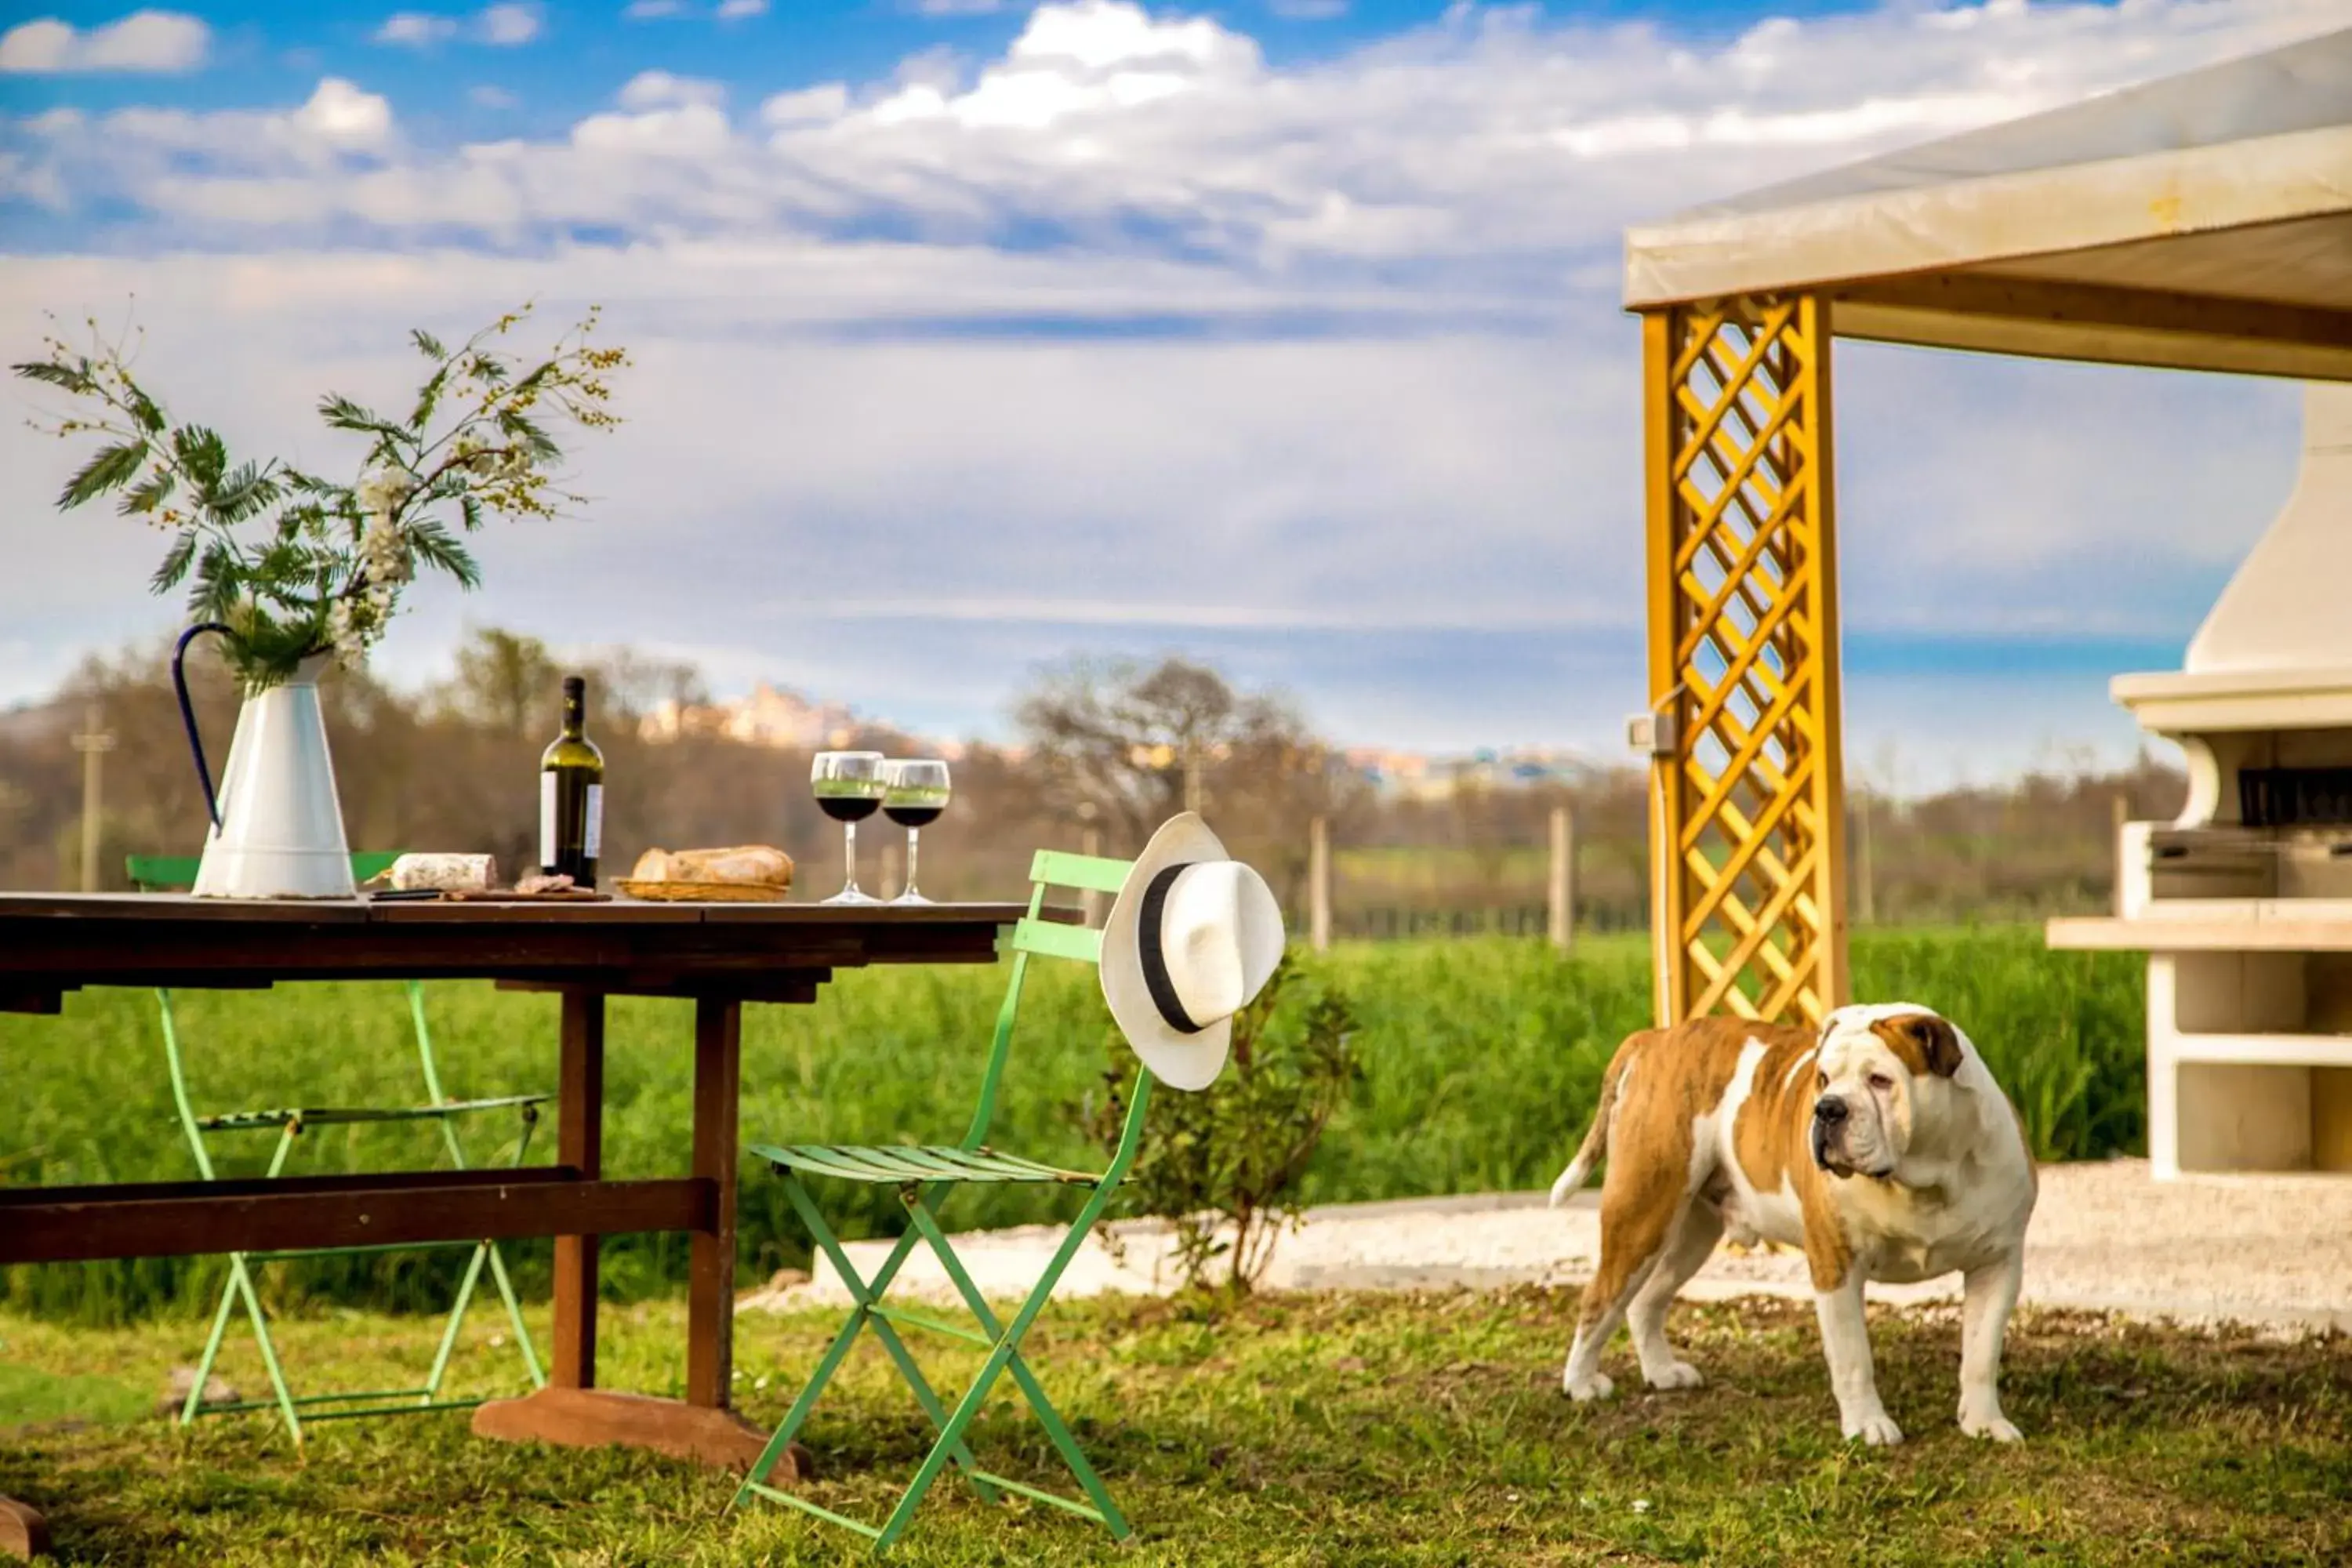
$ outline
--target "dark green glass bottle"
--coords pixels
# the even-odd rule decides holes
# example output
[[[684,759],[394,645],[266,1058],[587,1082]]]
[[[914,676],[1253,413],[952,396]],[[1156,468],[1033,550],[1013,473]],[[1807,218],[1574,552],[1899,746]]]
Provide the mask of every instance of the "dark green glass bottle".
[[[562,731],[542,754],[541,795],[541,868],[543,873],[568,875],[574,887],[592,889],[596,886],[601,844],[604,764],[600,750],[584,736],[584,679],[574,676],[563,679]]]

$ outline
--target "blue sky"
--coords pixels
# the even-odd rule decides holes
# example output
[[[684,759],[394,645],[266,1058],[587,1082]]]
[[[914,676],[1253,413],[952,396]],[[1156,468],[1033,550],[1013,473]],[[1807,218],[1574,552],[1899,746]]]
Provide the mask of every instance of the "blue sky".
[[[182,415],[217,422],[238,446],[326,466],[352,458],[310,420],[320,391],[397,396],[410,324],[458,332],[526,297],[559,321],[593,301],[637,360],[620,385],[624,430],[577,448],[581,516],[486,540],[486,593],[422,592],[378,658],[393,679],[429,679],[468,622],[518,625],[565,646],[623,640],[698,659],[723,692],[772,679],[936,731],[994,733],[1028,668],[1066,652],[1193,652],[1249,683],[1279,682],[1342,739],[1415,747],[1561,743],[1614,757],[1619,714],[1642,707],[1636,328],[1616,307],[1618,234],[1628,221],[2324,30],[2341,20],[2330,0],[2142,0],[2132,5],[1487,5],[1263,0],[1216,5],[899,0],[487,5],[24,5],[0,9],[0,337],[22,358],[51,310],[143,327],[143,370]],[[2169,665],[2292,480],[2295,397],[2287,385],[1843,346],[1840,457],[1852,752],[1909,788],[2133,746],[2105,678]],[[0,447],[0,700],[43,693],[83,654],[168,627],[173,609],[142,593],[153,538],[100,511],[61,520],[46,510],[69,456],[8,422]]]

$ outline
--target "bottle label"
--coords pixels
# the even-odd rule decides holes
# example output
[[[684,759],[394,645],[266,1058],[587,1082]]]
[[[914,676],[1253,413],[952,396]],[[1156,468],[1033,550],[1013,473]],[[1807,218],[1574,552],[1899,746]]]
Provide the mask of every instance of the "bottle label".
[[[551,769],[541,772],[541,807],[540,859],[541,871],[551,872],[557,863],[558,847],[558,773]]]
[[[603,786],[595,782],[586,785],[585,816],[583,829],[583,858],[592,861],[600,858]]]

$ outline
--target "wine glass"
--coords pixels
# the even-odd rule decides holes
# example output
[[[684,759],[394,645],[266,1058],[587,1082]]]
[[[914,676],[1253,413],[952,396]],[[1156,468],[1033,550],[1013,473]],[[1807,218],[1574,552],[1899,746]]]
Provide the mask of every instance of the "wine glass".
[[[917,890],[917,861],[919,829],[940,816],[950,800],[950,779],[946,763],[934,760],[892,760],[882,764],[885,787],[882,808],[890,820],[908,829],[907,882],[904,891],[889,901],[898,904],[927,904],[932,902]]]
[[[883,805],[882,753],[872,752],[824,752],[814,756],[811,773],[812,790],[823,813],[845,825],[845,880],[843,890],[822,902],[829,904],[872,904],[880,902],[859,889],[856,878],[856,823],[874,814]]]

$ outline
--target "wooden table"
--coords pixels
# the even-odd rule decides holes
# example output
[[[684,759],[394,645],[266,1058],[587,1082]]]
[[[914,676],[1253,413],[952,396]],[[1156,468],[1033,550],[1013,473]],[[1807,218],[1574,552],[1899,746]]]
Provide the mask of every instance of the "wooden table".
[[[506,988],[558,992],[562,999],[556,1163],[541,1168],[0,1189],[0,1264],[395,1242],[555,1237],[552,1360],[549,1387],[476,1411],[478,1435],[591,1446],[619,1442],[717,1465],[749,1464],[763,1436],[730,1410],[740,1022],[743,1002],[809,1003],[835,969],[874,963],[992,963],[999,929],[1027,912],[1022,905],[841,906],[735,903],[227,900],[171,896],[0,894],[0,1010],[57,1014],[66,993],[89,985],[264,989],[281,980],[490,979]],[[607,1181],[600,1170],[605,997],[616,994],[695,1000],[692,1170],[682,1176]],[[597,1389],[595,1367],[599,1236],[652,1229],[690,1233],[687,1397],[681,1402]],[[38,1513],[0,1497],[0,1547],[30,1553],[46,1536]]]

